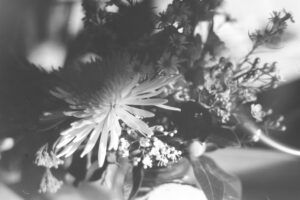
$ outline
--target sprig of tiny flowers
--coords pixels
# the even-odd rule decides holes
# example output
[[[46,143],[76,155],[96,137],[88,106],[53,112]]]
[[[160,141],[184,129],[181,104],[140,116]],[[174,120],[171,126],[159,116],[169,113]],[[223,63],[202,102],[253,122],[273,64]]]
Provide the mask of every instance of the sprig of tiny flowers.
[[[257,98],[256,94],[265,90],[277,87],[281,77],[276,62],[270,63],[261,63],[259,58],[250,58],[256,49],[261,46],[271,44],[280,39],[280,37],[286,29],[288,21],[294,22],[292,15],[284,10],[281,12],[273,12],[268,24],[263,30],[258,30],[248,36],[253,42],[252,48],[240,63],[236,63],[224,58],[220,58],[218,62],[206,65],[204,72],[204,83],[199,85],[198,90],[199,96],[198,98],[200,103],[208,107],[221,123],[225,123],[230,120],[237,107],[244,103],[255,102]]]
[[[266,133],[269,130],[285,131],[286,130],[286,126],[283,125],[284,119],[284,117],[280,115],[278,116],[274,115],[272,109],[264,110],[261,104],[251,104],[250,110],[252,116],[258,124],[260,124]]]
[[[270,64],[266,63],[262,65],[259,58],[255,58],[253,62],[249,62],[240,67],[235,65],[229,60],[221,57],[218,63],[207,67],[204,71],[204,83],[198,87],[199,97],[199,102],[209,108],[212,113],[223,123],[228,122],[238,106],[245,103],[254,102],[257,100],[257,93],[276,87],[281,80],[281,78],[276,62]]]
[[[41,181],[40,186],[39,192],[42,193],[50,192],[51,193],[55,193],[60,189],[63,184],[63,181],[57,179],[52,173],[51,169],[53,168],[57,169],[59,165],[63,165],[63,160],[62,160],[56,156],[55,152],[52,150],[49,151],[48,146],[48,144],[45,144],[37,151],[35,160],[35,164],[38,166],[44,167],[45,171]]]
[[[141,163],[145,169],[149,168],[164,167],[170,164],[177,162],[181,158],[182,152],[174,147],[167,144],[161,140],[157,137],[153,135],[152,137],[142,137],[135,140],[130,139],[127,137],[121,137],[118,150],[118,154],[122,157],[129,157],[135,167],[136,166]],[[171,132],[162,131],[163,135],[166,136],[173,137],[176,131],[169,131]],[[158,126],[154,129],[164,129],[160,126]]]

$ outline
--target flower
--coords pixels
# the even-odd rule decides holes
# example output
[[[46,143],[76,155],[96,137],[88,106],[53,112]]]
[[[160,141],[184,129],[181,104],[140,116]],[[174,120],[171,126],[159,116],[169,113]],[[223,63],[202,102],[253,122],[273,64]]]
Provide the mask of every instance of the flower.
[[[255,118],[257,122],[262,122],[264,117],[265,117],[266,113],[263,110],[261,105],[259,104],[252,104],[251,107],[251,114],[253,117],[254,118]]]
[[[62,132],[56,147],[58,151],[58,157],[67,157],[73,154],[86,139],[88,139],[81,154],[81,158],[91,151],[99,139],[98,158],[99,167],[103,167],[107,150],[117,150],[119,143],[119,136],[121,135],[122,129],[120,125],[120,121],[124,122],[130,128],[136,130],[143,135],[147,137],[153,134],[152,131],[142,119],[145,118],[153,117],[154,113],[148,111],[135,106],[155,106],[166,109],[179,110],[178,108],[174,108],[166,105],[167,100],[162,98],[153,98],[161,93],[166,85],[170,84],[176,80],[179,76],[174,76],[170,77],[160,76],[153,79],[141,81],[141,77],[139,74],[131,75],[127,73],[122,74],[118,73],[110,79],[104,82],[102,88],[89,95],[76,93],[58,87],[55,91],[51,91],[52,95],[63,100],[69,104],[70,111],[63,112],[65,115],[74,117],[79,119],[71,124],[71,127]]]
[[[130,145],[128,141],[126,139],[122,138],[120,138],[119,142],[119,146],[118,150],[122,158],[123,157],[128,157],[129,155],[129,149]]]
[[[141,138],[139,142],[141,147],[147,147],[151,146],[151,143],[149,142],[151,142],[149,138]]]
[[[39,192],[42,193],[50,192],[51,193],[56,193],[61,187],[63,183],[64,182],[59,180],[55,177],[54,177],[49,168],[46,168],[46,170],[42,179],[40,186]]]
[[[48,144],[45,144],[37,151],[36,155],[35,164],[38,166],[42,166],[48,168],[53,168],[51,167],[58,168],[59,165],[63,164],[63,161],[57,157],[53,151],[51,150],[49,154],[48,149]]]
[[[153,165],[152,160],[150,156],[146,155],[143,159],[142,162],[145,169],[147,168],[151,168]]]

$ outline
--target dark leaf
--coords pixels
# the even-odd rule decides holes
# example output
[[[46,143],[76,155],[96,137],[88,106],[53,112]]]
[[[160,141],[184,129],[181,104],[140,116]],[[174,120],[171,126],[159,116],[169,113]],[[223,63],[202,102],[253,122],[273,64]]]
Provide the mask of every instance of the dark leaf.
[[[201,156],[196,160],[191,161],[196,178],[207,197],[208,200],[241,200],[241,185],[238,178],[228,174],[218,167],[215,162],[211,159],[205,156]]]
[[[214,148],[224,148],[230,146],[239,147],[242,145],[240,140],[241,140],[236,133],[232,130],[228,128],[216,127],[211,134],[207,137],[206,141],[209,145],[210,143],[212,144],[216,147]]]
[[[100,179],[107,168],[108,164],[108,163],[109,162],[105,161],[103,166],[100,168],[99,169],[98,161],[94,161],[91,165],[87,170],[85,178],[85,180],[92,181],[96,181]]]
[[[175,113],[174,117],[174,121],[176,125],[178,128],[178,136],[186,140],[190,140],[196,138],[203,142],[210,133],[211,133],[212,129],[212,120],[211,115],[207,109],[202,106],[198,103],[193,102],[189,101],[190,102],[186,102],[182,103],[181,108],[181,112],[179,112]]]
[[[134,199],[135,195],[136,196],[143,181],[144,175],[144,169],[142,165],[137,165],[139,166],[134,166],[128,169],[125,179],[123,187],[123,191],[124,199],[128,199],[129,200]]]

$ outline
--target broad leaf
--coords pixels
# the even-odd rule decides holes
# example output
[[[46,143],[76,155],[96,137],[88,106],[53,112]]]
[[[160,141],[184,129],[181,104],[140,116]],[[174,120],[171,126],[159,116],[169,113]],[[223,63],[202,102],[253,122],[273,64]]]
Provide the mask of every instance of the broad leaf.
[[[142,165],[137,165],[139,166],[134,166],[128,169],[127,174],[126,172],[123,188],[123,194],[125,198],[123,199],[127,199],[129,200],[134,199],[140,188],[143,181],[144,175],[144,170]]]
[[[212,144],[216,147],[214,148],[224,148],[230,146],[240,147],[242,145],[240,140],[236,134],[236,133],[231,130],[227,128],[223,128],[219,127],[218,128],[214,128],[213,133],[210,134],[206,140],[207,143]]]
[[[208,200],[241,200],[241,185],[238,178],[234,176],[230,175],[217,166],[215,162],[211,159],[204,156],[202,156],[197,159],[191,161],[194,173],[197,180],[205,194]]]

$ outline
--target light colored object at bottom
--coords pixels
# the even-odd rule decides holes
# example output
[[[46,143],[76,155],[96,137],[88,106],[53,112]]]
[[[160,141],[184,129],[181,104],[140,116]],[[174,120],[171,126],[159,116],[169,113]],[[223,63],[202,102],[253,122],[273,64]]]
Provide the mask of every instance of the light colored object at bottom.
[[[156,188],[148,194],[146,199],[149,200],[164,200],[168,199],[177,200],[187,199],[192,200],[207,200],[207,199],[203,191],[189,185],[185,185],[173,183],[169,183],[171,184],[164,184]]]

